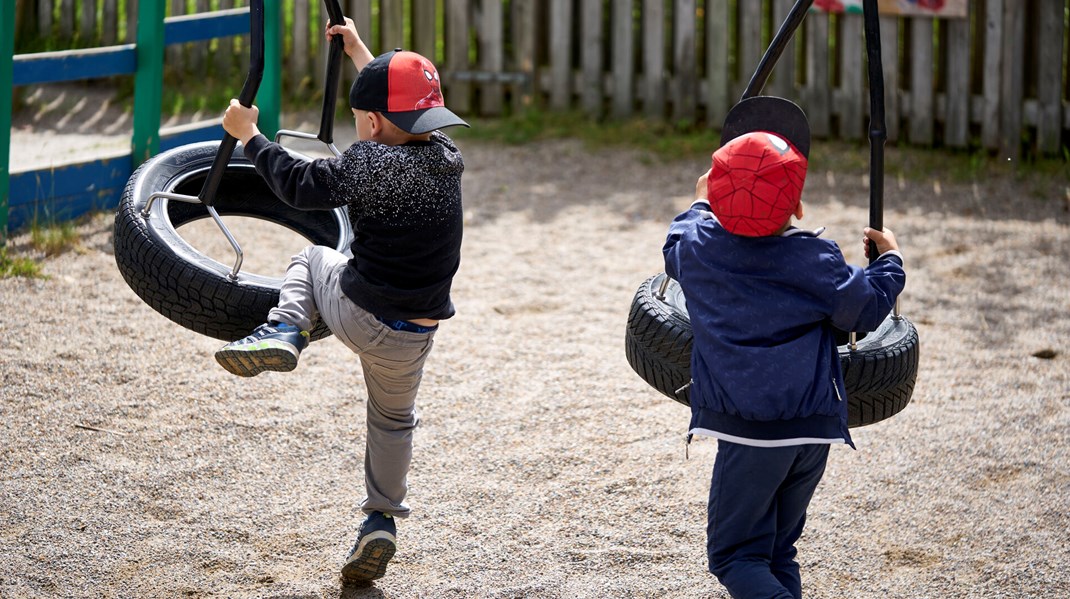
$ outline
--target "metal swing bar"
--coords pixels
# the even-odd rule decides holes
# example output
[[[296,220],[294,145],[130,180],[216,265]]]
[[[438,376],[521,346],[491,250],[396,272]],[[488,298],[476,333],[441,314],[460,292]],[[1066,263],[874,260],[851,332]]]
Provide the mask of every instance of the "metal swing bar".
[[[203,204],[214,222],[224,235],[236,254],[235,262],[228,276],[232,280],[237,280],[244,258],[244,253],[239,244],[222,220],[214,206],[219,187],[238,140],[229,133],[225,133],[214,160],[198,196],[192,196],[161,191],[151,194],[141,212],[143,218],[148,218],[153,204],[158,199]],[[238,100],[241,105],[248,108],[252,106],[263,78],[265,59],[264,31],[265,27],[264,0],[251,0],[249,8],[250,34],[250,67]],[[291,131],[277,131],[276,142],[283,134],[324,141],[336,156],[341,154],[333,144],[333,125],[341,67],[341,55],[344,49],[343,40],[336,36],[332,42],[328,64],[322,115],[319,136]],[[338,0],[325,0],[331,24],[344,24],[344,18]]]
[[[325,81],[326,88],[322,108],[320,126],[318,134],[311,134],[303,132],[290,130],[279,130],[273,139],[277,142],[284,136],[313,140],[317,139],[325,144],[335,156],[341,156],[340,152],[333,142],[333,130],[341,68],[341,58],[344,52],[344,42],[341,37],[335,35],[330,44]],[[344,25],[344,16],[338,0],[325,0],[326,8],[331,25]]]

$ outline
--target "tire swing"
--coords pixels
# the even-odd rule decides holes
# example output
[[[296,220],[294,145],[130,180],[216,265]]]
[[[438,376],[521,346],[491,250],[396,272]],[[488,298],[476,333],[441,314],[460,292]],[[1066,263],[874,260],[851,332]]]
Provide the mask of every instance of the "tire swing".
[[[838,351],[848,397],[848,427],[859,427],[884,420],[903,410],[910,401],[915,384],[919,360],[919,338],[915,326],[900,314],[898,305],[876,330],[868,333],[837,332]],[[649,278],[640,285],[632,302],[625,333],[625,353],[629,364],[641,378],[661,393],[688,406],[693,335],[682,290],[676,281],[661,273]],[[883,229],[883,147],[886,137],[884,109],[884,87],[881,63],[879,26],[876,0],[864,0],[865,35],[867,46],[871,117],[870,130],[871,159],[870,168],[870,228]],[[758,96],[777,60],[814,0],[798,0],[764,55],[741,100]],[[878,257],[870,254],[871,261]]]
[[[243,154],[233,155],[237,140],[228,134],[221,141],[190,144],[157,155],[138,167],[127,182],[116,212],[113,240],[115,260],[126,282],[141,299],[165,317],[186,328],[227,342],[242,338],[266,320],[268,312],[277,304],[282,279],[242,272],[243,251],[223,222],[220,215],[251,217],[281,225],[316,243],[348,254],[353,233],[344,207],[328,211],[298,211],[276,197]],[[319,135],[280,130],[274,140],[286,135],[323,141],[336,156],[339,152],[333,143],[333,122],[343,47],[341,38],[336,36],[331,45],[327,69],[327,84]],[[181,225],[211,217],[237,255],[233,266],[224,265],[195,249],[177,230]],[[250,69],[238,100],[245,107],[251,106],[260,85],[264,67],[264,0],[250,1]],[[326,0],[331,25],[345,23],[337,0]],[[310,332],[312,341],[331,335],[326,326],[319,322]],[[305,160],[312,159],[291,151],[292,156]]]

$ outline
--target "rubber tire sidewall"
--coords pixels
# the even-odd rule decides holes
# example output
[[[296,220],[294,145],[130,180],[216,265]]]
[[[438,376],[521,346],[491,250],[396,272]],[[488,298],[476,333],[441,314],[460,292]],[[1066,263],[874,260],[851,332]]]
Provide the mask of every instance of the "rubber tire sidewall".
[[[660,273],[649,278],[640,285],[633,299],[625,334],[625,351],[628,362],[640,377],[662,394],[689,406],[689,388],[693,334],[682,291],[677,282]],[[847,391],[848,427],[864,426],[889,418],[904,409],[912,397],[919,361],[919,340],[916,328],[907,318],[889,315],[877,329],[859,340],[853,350],[847,345],[837,346]],[[664,295],[660,292],[665,284]]]
[[[207,256],[188,243],[176,228],[201,216],[191,216],[198,210],[208,215],[203,206],[159,198],[152,202],[147,219],[141,215],[153,193],[170,192],[183,184],[192,185],[191,178],[204,177],[215,158],[218,141],[183,146],[156,156],[140,166],[129,179],[117,207],[113,240],[116,263],[126,282],[139,297],[158,312],[179,325],[199,333],[225,341],[241,339],[266,320],[268,312],[277,305],[282,279],[239,271],[237,281],[229,277],[234,264],[223,264]],[[263,219],[289,228],[316,243],[348,254],[353,232],[345,209],[302,212],[288,206],[268,191],[257,195],[252,201],[235,202],[232,206],[218,198],[214,205],[221,215],[239,215]],[[238,147],[228,164],[224,177],[255,176],[255,169]],[[310,332],[311,339],[316,340],[330,335],[330,330],[319,321]],[[294,156],[307,160],[304,156],[291,152]],[[172,213],[181,217],[173,220]]]

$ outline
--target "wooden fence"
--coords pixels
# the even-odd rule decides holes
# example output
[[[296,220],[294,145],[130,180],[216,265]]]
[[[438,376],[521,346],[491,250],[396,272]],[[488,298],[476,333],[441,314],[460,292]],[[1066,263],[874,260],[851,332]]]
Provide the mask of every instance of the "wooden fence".
[[[497,116],[532,104],[557,110],[582,110],[596,118],[650,117],[717,127],[728,109],[738,99],[770,38],[795,1],[791,0],[342,0],[343,11],[355,20],[375,54],[400,45],[431,57],[441,67],[448,103],[460,113]],[[926,146],[988,149],[1013,158],[1026,153],[1056,154],[1065,150],[1069,121],[1066,43],[1068,0],[970,0],[967,19],[883,16],[881,23],[890,141]],[[856,140],[866,136],[868,108],[861,15],[811,13],[777,66],[765,92],[799,101],[809,116],[816,137]],[[138,0],[37,0],[33,23],[53,39],[79,39],[82,46],[131,38]],[[326,52],[322,34],[325,15],[321,0],[284,0],[284,88],[287,94],[311,93],[322,87]],[[233,47],[216,42],[169,50],[168,62],[194,72],[210,69],[241,69]],[[170,15],[245,6],[245,0],[167,0]]]

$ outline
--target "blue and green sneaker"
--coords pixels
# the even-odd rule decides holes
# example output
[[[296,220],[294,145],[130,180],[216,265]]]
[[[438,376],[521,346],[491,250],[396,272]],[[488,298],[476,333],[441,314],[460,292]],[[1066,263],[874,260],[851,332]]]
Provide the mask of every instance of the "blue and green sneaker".
[[[360,528],[356,542],[341,570],[343,579],[350,582],[366,582],[382,578],[385,574],[387,565],[396,552],[396,525],[393,516],[380,512],[373,512],[365,519]]]
[[[272,322],[257,327],[249,336],[226,345],[216,352],[215,356],[218,362],[228,371],[238,376],[251,377],[265,371],[289,372],[296,368],[300,353],[309,343],[309,333],[287,323]]]

